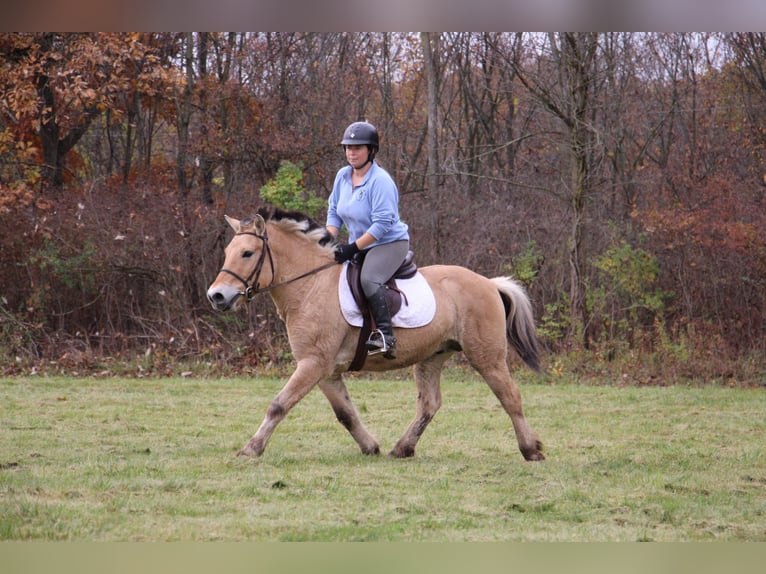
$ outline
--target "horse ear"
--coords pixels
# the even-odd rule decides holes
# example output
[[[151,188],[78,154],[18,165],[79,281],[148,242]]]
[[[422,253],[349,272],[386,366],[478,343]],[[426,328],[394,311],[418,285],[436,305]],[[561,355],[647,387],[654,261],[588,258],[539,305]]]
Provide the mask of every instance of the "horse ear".
[[[253,222],[256,232],[260,235],[264,235],[266,228],[266,223],[264,219],[261,215],[257,214],[253,218]]]
[[[240,230],[240,221],[231,217],[227,216],[229,215],[224,215],[224,217],[228,224],[232,227],[234,231],[238,233]]]

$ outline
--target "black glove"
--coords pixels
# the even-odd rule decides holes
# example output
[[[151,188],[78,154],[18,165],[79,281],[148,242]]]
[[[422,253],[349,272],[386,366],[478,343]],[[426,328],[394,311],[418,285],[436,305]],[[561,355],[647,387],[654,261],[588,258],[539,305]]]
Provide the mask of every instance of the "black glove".
[[[343,263],[353,258],[355,254],[359,252],[359,249],[354,241],[350,243],[339,245],[336,248],[334,253],[335,259],[337,263]]]

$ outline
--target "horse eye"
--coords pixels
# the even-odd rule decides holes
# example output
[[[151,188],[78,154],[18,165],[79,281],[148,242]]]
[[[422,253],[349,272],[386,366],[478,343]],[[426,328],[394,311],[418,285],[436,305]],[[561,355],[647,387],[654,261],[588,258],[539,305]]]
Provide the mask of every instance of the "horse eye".
[[[251,251],[246,251],[242,253],[243,258],[250,258],[253,254],[253,252]]]

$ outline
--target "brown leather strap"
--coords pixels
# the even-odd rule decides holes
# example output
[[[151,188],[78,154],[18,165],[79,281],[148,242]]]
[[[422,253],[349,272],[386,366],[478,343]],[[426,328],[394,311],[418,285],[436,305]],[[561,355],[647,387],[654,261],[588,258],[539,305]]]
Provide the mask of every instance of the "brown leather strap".
[[[368,355],[368,352],[365,344],[372,331],[371,321],[366,314],[363,319],[363,324],[361,328],[360,335],[358,340],[354,358],[348,368],[349,371],[357,371],[362,369]]]
[[[368,354],[365,344],[372,332],[376,327],[365,296],[361,286],[361,261],[366,253],[362,252],[356,256],[355,260],[350,261],[347,267],[346,278],[353,296],[362,315],[363,321],[354,357],[348,369],[350,371],[362,370]],[[409,304],[404,293],[397,287],[395,277],[409,278],[413,276],[417,270],[417,266],[413,261],[414,255],[411,250],[397,272],[386,284],[386,300],[392,317],[400,310],[403,298],[405,304]]]

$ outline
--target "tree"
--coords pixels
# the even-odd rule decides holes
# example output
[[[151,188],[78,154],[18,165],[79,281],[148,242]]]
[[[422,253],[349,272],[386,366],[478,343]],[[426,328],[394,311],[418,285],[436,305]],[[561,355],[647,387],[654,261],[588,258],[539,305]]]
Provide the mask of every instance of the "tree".
[[[753,136],[762,146],[766,147],[766,130],[763,129],[766,105],[766,33],[761,32],[755,33],[732,33],[725,36],[726,41],[733,53],[738,74],[746,88],[743,93],[743,99],[744,109],[750,121]]]
[[[421,42],[423,53],[424,69],[427,87],[427,192],[430,203],[435,207],[433,220],[431,226],[432,236],[435,240],[435,258],[440,258],[440,251],[438,238],[440,231],[440,219],[439,215],[442,202],[440,196],[438,145],[438,134],[439,124],[438,111],[439,85],[438,66],[436,60],[436,53],[431,45],[439,43],[439,35],[432,38],[430,32],[421,32]]]
[[[595,99],[602,81],[598,68],[598,33],[548,33],[546,45],[548,50],[536,53],[537,69],[534,73],[519,65],[516,69],[519,79],[535,98],[541,103],[544,109],[562,123],[565,133],[562,143],[567,152],[569,168],[565,194],[570,210],[570,230],[568,243],[570,278],[569,292],[570,302],[570,338],[580,331],[585,346],[589,344],[587,329],[589,323],[586,290],[586,255],[583,242],[586,222],[585,215],[589,198],[595,191],[595,168],[601,157],[601,151],[594,133]]]
[[[161,88],[159,84],[173,74],[160,67],[160,62],[142,42],[140,34],[87,33],[77,34],[46,33],[11,33],[0,36],[0,105],[6,119],[18,133],[34,133],[38,139],[41,151],[41,175],[43,188],[60,188],[71,174],[67,169],[66,159],[97,117],[108,109],[117,120],[130,112],[131,104],[123,99],[123,94],[134,91],[154,93]]]

